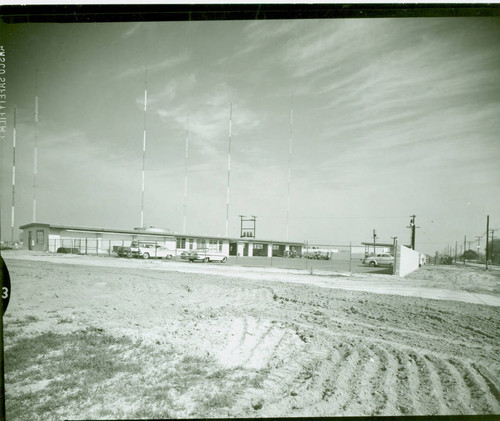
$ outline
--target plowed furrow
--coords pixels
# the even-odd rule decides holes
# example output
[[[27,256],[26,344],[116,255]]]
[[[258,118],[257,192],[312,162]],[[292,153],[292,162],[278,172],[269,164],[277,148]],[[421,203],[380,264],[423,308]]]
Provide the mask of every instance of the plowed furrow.
[[[359,350],[359,360],[357,368],[358,378],[352,384],[352,396],[345,408],[345,414],[374,414],[377,407],[376,391],[378,390],[379,383],[378,379],[379,367],[379,363],[378,358],[372,350],[361,343],[358,348]]]
[[[445,394],[443,387],[442,381],[439,372],[439,370],[428,355],[424,355],[424,357],[422,361],[425,365],[428,376],[431,386],[431,393],[430,395],[432,404],[436,405],[438,414],[448,414],[452,413],[446,403]]]
[[[449,359],[449,363],[452,364],[462,377],[465,385],[468,389],[471,397],[471,409],[476,413],[491,413],[491,405],[490,403],[494,398],[489,391],[484,381],[468,364],[461,361]]]
[[[380,384],[381,389],[379,395],[379,399],[375,408],[374,411],[377,415],[394,414],[396,413],[397,394],[397,379],[396,375],[397,371],[397,362],[393,355],[388,351],[385,345],[378,344],[371,347],[379,358],[381,375]]]
[[[347,348],[343,355],[342,359],[339,364],[334,368],[337,370],[331,373],[332,382],[330,385],[330,395],[327,399],[330,414],[334,415],[343,414],[342,410],[349,400],[352,394],[351,390],[353,378],[356,374],[355,373],[359,358],[357,349],[353,348],[349,344],[344,344],[343,348]]]
[[[435,356],[425,356],[434,366],[442,386],[443,396],[444,401],[449,410],[448,412],[455,414],[462,414],[470,412],[470,394],[463,389],[465,388],[463,380],[451,364],[440,358]]]
[[[434,415],[441,414],[446,412],[446,407],[442,404],[443,396],[440,382],[438,377],[435,372],[434,367],[430,368],[428,360],[427,361],[423,355],[416,355],[412,357],[415,364],[414,368],[412,370],[414,375],[417,376],[418,381],[418,385],[413,388],[416,395],[416,405],[415,409],[416,415]]]
[[[377,368],[378,375],[372,378],[372,390],[373,406],[372,415],[377,416],[382,414],[384,408],[390,400],[387,388],[388,380],[388,357],[386,351],[378,345],[372,343],[369,347],[373,354],[374,363]]]
[[[397,386],[396,390],[397,394],[397,403],[396,408],[399,414],[404,415],[409,415],[414,414],[414,405],[415,407],[413,390],[411,390],[411,385],[410,374],[408,364],[408,354],[396,349],[390,349],[397,361],[397,370],[396,374],[397,380]]]
[[[474,363],[467,366],[470,371],[470,375],[474,378],[474,380],[480,387],[483,392],[482,397],[487,403],[489,409],[484,412],[491,413],[500,413],[500,393],[497,387],[491,379],[485,374],[486,370],[478,364]]]

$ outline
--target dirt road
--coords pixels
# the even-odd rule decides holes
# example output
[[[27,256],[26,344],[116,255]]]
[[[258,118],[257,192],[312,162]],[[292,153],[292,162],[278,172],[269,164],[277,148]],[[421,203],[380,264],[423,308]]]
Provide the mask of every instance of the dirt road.
[[[482,272],[458,271],[454,268],[428,268],[407,278],[355,276],[351,277],[314,276],[286,271],[257,269],[240,271],[219,265],[169,265],[166,271],[164,262],[127,261],[101,258],[98,262],[84,256],[10,256],[3,254],[11,273],[13,294],[5,320],[8,338],[35,336],[43,331],[69,333],[90,325],[116,336],[125,335],[161,351],[174,349],[179,355],[210,356],[220,370],[231,370],[233,381],[241,387],[229,403],[200,411],[191,392],[182,394],[173,386],[172,392],[176,397],[169,405],[169,417],[237,417],[373,415],[485,414],[500,413],[500,319],[498,305],[500,286],[498,277]],[[119,408],[120,395],[111,380],[106,387],[105,401],[83,406],[68,400],[66,408],[58,408],[58,414],[76,418],[102,418],[104,405],[111,418],[130,418],[134,413],[133,405],[125,412]],[[21,381],[7,372],[7,401],[20,398],[29,379]],[[161,359],[146,363],[144,370],[150,380],[157,379],[167,363]],[[263,378],[259,384],[241,386],[234,376],[252,376],[257,373]],[[197,379],[196,390],[204,390],[210,376],[204,375]],[[34,321],[18,329],[15,321],[30,318]],[[122,378],[115,383],[134,382],[137,378]],[[218,384],[217,389],[226,390],[228,384]],[[43,396],[43,389],[28,392]]]

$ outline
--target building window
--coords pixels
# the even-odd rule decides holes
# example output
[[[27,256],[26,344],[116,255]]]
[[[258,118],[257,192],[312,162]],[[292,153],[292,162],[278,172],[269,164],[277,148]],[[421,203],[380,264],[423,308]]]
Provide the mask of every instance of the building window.
[[[222,245],[223,245],[221,240],[219,243],[219,252],[222,252]]]
[[[218,241],[213,239],[210,239],[209,242],[209,248],[212,249],[216,250],[218,247]]]
[[[36,243],[42,245],[44,244],[44,231],[42,230],[37,230],[36,237]]]
[[[176,247],[179,249],[185,249],[186,243],[186,238],[177,238],[176,241]]]
[[[192,250],[193,250],[194,244],[194,239],[190,238],[189,241],[189,249]]]
[[[199,239],[198,242],[198,248],[206,248],[206,240],[204,239]]]
[[[262,250],[263,248],[263,244],[254,243],[253,248],[256,249]]]
[[[276,244],[273,244],[272,249],[275,250],[279,250],[280,248],[280,246]]]

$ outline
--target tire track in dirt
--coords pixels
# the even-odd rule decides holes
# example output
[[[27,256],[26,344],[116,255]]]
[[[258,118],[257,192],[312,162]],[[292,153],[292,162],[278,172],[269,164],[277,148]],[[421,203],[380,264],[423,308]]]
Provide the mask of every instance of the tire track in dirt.
[[[441,385],[441,389],[443,392],[443,401],[447,408],[447,412],[453,414],[461,414],[470,413],[470,395],[460,375],[454,367],[448,362],[440,357],[433,355],[426,355],[425,357],[434,369]]]
[[[471,364],[467,362],[455,360],[450,360],[450,363],[454,365],[461,372],[465,382],[471,394],[473,401],[475,404],[475,412],[484,413],[500,413],[500,397],[497,390],[491,381],[483,376],[474,363]]]
[[[364,411],[368,414],[374,414],[376,403],[374,399],[374,394],[373,383],[375,380],[377,373],[378,363],[376,366],[374,356],[376,355],[364,344],[360,342],[357,346],[359,358],[355,377],[352,382],[350,393],[350,398],[347,403],[342,409],[343,409],[344,414],[358,414],[362,411]]]
[[[472,363],[471,365],[473,369],[477,372],[479,376],[481,376],[488,387],[489,391],[500,405],[500,392],[499,388],[495,383],[493,379],[497,379],[498,377],[492,375],[490,371],[484,365],[476,363]]]
[[[434,415],[442,413],[446,410],[446,406],[441,403],[443,400],[443,395],[441,383],[438,376],[430,366],[424,355],[420,354],[409,353],[410,357],[412,360],[412,366],[411,368],[412,378],[416,377],[415,382],[419,383],[412,388],[416,398],[415,415]]]

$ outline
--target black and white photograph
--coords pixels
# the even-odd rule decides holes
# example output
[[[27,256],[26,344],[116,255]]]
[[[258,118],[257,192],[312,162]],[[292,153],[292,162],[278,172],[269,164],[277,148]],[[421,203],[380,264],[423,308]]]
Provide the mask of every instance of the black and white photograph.
[[[500,11],[498,5],[427,6],[326,4],[232,4],[123,6],[0,6],[0,261],[2,265],[2,418],[10,421],[238,418],[468,416],[496,417],[500,414]]]

